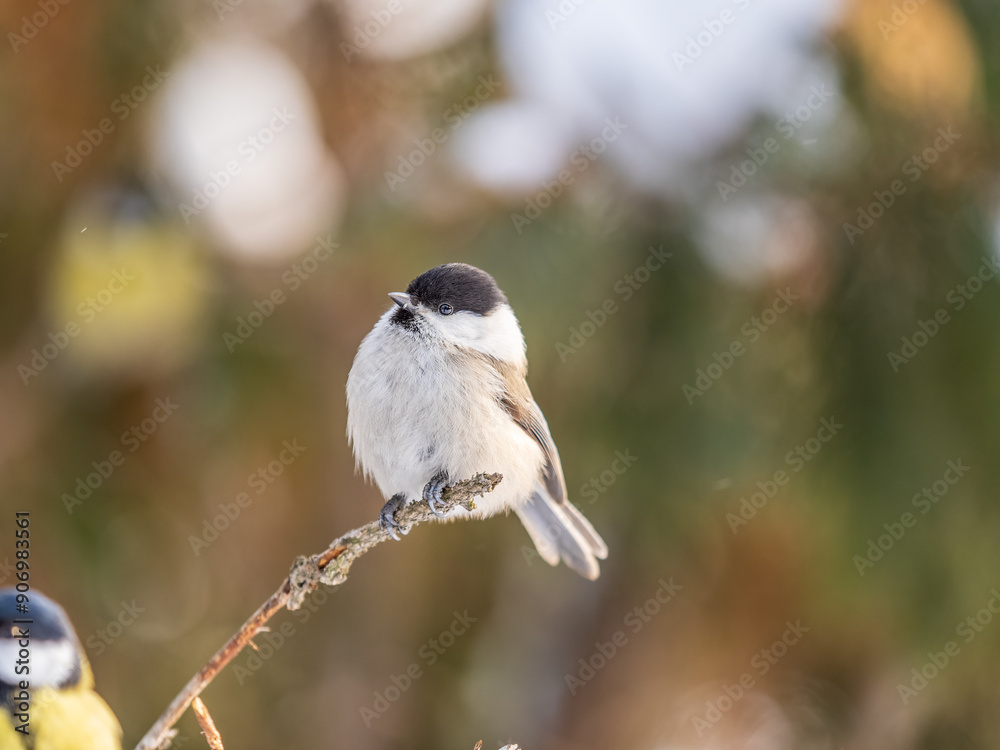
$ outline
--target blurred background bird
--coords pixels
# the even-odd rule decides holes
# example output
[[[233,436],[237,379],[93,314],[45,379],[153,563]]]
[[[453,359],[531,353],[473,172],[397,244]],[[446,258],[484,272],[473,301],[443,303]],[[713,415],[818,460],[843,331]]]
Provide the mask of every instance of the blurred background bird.
[[[120,750],[121,728],[113,712],[95,691],[92,671],[78,638],[64,610],[52,600],[35,591],[28,593],[27,613],[18,610],[18,592],[11,587],[0,592],[0,750]]]

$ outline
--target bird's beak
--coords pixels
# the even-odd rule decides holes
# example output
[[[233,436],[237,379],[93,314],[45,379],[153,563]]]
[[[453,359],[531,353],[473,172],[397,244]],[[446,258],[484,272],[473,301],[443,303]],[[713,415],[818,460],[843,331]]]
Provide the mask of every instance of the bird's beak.
[[[416,307],[412,298],[409,294],[401,292],[392,292],[387,295],[401,308],[411,313],[415,313]]]

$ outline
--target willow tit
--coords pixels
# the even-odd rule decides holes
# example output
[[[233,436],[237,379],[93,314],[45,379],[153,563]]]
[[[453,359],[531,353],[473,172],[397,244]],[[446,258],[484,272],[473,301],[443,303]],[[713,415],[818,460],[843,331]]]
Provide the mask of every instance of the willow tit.
[[[27,612],[18,611],[17,591],[10,588],[0,590],[0,750],[120,750],[121,728],[113,712],[94,690],[93,675],[74,630],[62,607],[38,592],[28,593]]]
[[[553,566],[561,560],[584,577],[595,580],[600,572],[597,559],[606,559],[607,547],[592,525],[568,500],[559,455],[545,419],[526,383],[527,364],[523,334],[508,301],[490,274],[467,264],[451,263],[431,269],[409,283],[407,291],[390,293],[393,304],[361,343],[347,381],[348,433],[357,464],[388,499],[379,516],[382,527],[395,538],[406,531],[395,521],[395,512],[423,496],[434,511],[449,480],[467,479],[480,472],[500,472],[504,478],[495,490],[477,501],[472,517],[487,517],[511,508],[518,515],[542,558]],[[461,506],[448,513],[449,518],[471,515]]]

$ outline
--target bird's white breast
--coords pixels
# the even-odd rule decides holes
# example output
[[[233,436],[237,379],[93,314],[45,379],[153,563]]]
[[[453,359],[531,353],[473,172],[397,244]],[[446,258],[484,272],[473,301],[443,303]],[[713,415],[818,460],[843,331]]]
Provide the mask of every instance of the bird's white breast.
[[[420,498],[423,487],[442,468],[452,481],[468,478],[479,472],[501,472],[505,477],[495,491],[477,501],[476,515],[489,515],[527,500],[544,464],[541,448],[505,413],[499,401],[504,381],[483,355],[425,339],[389,322],[390,310],[361,344],[347,382],[348,432],[358,463],[376,483],[386,499],[402,491],[410,502]]]

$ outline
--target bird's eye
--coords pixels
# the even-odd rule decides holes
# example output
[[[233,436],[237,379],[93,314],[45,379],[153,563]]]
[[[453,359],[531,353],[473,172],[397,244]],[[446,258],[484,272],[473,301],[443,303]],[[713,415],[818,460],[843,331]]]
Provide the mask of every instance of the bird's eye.
[[[438,309],[440,314],[445,315],[451,315],[454,311],[453,306],[447,303],[442,303]]]

